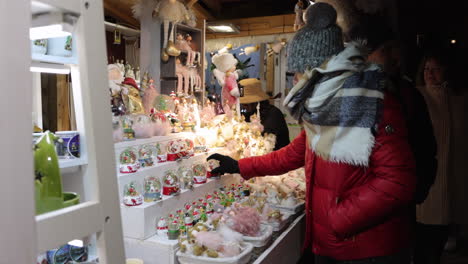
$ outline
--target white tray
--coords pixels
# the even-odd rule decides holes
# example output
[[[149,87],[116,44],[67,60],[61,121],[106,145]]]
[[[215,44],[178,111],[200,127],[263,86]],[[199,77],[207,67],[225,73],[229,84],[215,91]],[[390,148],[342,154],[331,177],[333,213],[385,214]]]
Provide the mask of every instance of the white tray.
[[[273,231],[273,227],[269,225],[261,225],[261,235],[257,237],[243,236],[243,240],[246,242],[253,244],[254,247],[262,247],[268,244],[268,243],[271,238]]]
[[[273,230],[273,232],[277,232],[283,230],[285,226],[289,223],[291,215],[289,212],[282,212],[283,215],[282,220],[281,222],[270,222],[266,221],[262,222],[262,225],[265,225],[272,226]]]
[[[275,204],[269,204],[271,208],[280,210],[281,211],[286,212],[291,214],[295,214],[299,212],[304,210],[305,204],[304,202],[300,202],[293,207],[288,207]]]
[[[195,256],[191,254],[183,253],[179,250],[176,254],[178,258],[179,263],[184,264],[221,264],[219,263],[228,264],[244,264],[248,263],[251,257],[251,254],[254,246],[249,243],[242,243],[241,248],[242,246],[242,252],[237,256],[232,257],[216,258],[212,258],[205,256]]]

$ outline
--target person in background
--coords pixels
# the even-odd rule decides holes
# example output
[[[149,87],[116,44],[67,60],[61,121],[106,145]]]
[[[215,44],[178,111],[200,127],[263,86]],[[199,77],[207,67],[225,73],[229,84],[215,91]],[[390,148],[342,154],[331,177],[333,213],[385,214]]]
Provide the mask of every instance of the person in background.
[[[264,129],[263,133],[268,133],[276,135],[276,142],[274,150],[277,150],[290,144],[288,128],[283,113],[276,107],[268,102],[269,97],[262,89],[260,80],[254,78],[242,79],[239,83],[243,88],[244,92],[243,96],[240,97],[241,111],[245,117],[247,122],[250,122],[250,116],[257,113],[257,106],[262,126],[263,124]]]
[[[400,52],[400,46],[395,38],[393,33],[381,18],[368,16],[359,24],[350,30],[349,37],[351,40],[360,41],[364,40],[369,53],[368,62],[372,62],[381,66],[385,73],[388,79],[391,92],[398,98],[404,110],[404,115],[408,129],[409,142],[415,159],[417,183],[414,198],[415,203],[414,208],[414,224],[416,224],[416,205],[422,203],[426,198],[430,188],[434,182],[437,169],[436,153],[437,149],[433,128],[426,103],[422,95],[414,87],[414,82],[409,78],[401,73],[400,64],[401,59]]]
[[[336,25],[337,13],[331,5],[319,1],[306,10],[306,25],[296,33],[289,45],[288,56],[288,71],[298,73],[298,81],[286,98],[284,104],[294,118],[304,125],[304,130],[288,146],[266,155],[236,160],[224,155],[214,154],[207,158],[220,161],[220,166],[211,173],[239,173],[246,180],[256,176],[279,175],[300,167],[305,166],[306,184],[305,211],[306,215],[305,248],[315,253],[315,264],[406,264],[410,264],[411,214],[411,205],[416,182],[414,160],[407,138],[406,129],[400,106],[394,97],[385,90],[386,84],[385,77],[379,67],[365,62],[366,55],[355,43],[344,47],[341,28]]]
[[[440,54],[429,54],[422,59],[417,76],[416,91],[423,98],[430,116],[432,127],[431,133],[435,136],[436,146],[435,151],[431,150],[435,164],[425,164],[436,172],[428,174],[420,183],[425,187],[416,201],[418,204],[416,210],[416,236],[414,264],[435,264],[440,263],[441,256],[449,236],[449,224],[454,222],[453,216],[458,213],[454,206],[457,200],[455,188],[455,181],[453,173],[453,136],[453,116],[451,112],[451,102],[452,94],[451,87],[452,83],[448,82],[449,74],[447,56]],[[421,133],[428,133],[427,130]],[[427,146],[423,149],[427,151]]]

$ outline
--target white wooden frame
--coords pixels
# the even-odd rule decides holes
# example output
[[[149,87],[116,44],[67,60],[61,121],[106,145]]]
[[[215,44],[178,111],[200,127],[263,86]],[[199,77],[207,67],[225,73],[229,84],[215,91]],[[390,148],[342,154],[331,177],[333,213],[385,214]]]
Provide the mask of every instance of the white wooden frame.
[[[71,65],[77,125],[81,142],[82,163],[80,171],[85,189],[84,197],[79,205],[35,216],[31,123],[32,97],[31,86],[32,82],[29,67],[31,63],[29,32],[31,13],[31,1],[2,1],[0,32],[10,40],[1,44],[3,55],[0,66],[0,75],[3,80],[9,79],[15,82],[14,87],[5,87],[1,89],[6,100],[0,106],[2,117],[1,123],[2,131],[0,157],[3,175],[8,175],[4,180],[6,188],[0,192],[2,214],[0,228],[0,255],[5,263],[34,263],[37,254],[64,244],[71,240],[84,238],[96,233],[98,257],[101,263],[124,263],[124,251],[117,183],[115,175],[114,146],[112,141],[111,112],[109,106],[107,87],[106,54],[102,0],[36,0],[58,9],[79,14],[74,33],[78,50],[78,65]]]

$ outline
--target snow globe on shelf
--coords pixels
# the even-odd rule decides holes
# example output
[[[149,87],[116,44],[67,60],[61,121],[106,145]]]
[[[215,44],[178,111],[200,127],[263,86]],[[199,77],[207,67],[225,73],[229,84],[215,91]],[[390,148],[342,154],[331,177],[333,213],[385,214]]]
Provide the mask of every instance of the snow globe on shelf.
[[[123,135],[123,139],[124,141],[128,141],[135,140],[135,132],[133,129],[133,120],[130,115],[129,117],[128,115],[122,117],[122,123]]]
[[[216,168],[220,166],[219,160],[211,159],[206,162],[206,171],[207,178],[220,178],[220,175],[218,174],[213,174],[211,171]]]
[[[120,160],[120,164],[119,168],[121,173],[133,173],[137,171],[139,167],[139,164],[137,160],[137,156],[136,152],[134,148],[127,148],[121,152],[119,160]]]
[[[178,174],[180,178],[181,186],[181,188],[185,190],[188,189],[193,189],[194,180],[193,178],[193,174],[192,170],[184,166],[180,166],[178,170]]]
[[[194,144],[193,140],[187,138],[187,139],[183,140],[185,141],[184,147],[185,145],[185,151],[186,157],[190,157],[194,156]]]
[[[157,234],[162,237],[166,237],[168,232],[168,226],[165,218],[163,217],[161,217],[157,222],[156,229],[157,227]]]
[[[153,156],[155,161],[157,161],[157,163],[163,163],[167,161],[167,155],[165,146],[162,143],[158,142],[153,145]]]
[[[167,160],[170,161],[175,161],[179,159],[180,157],[180,153],[182,149],[183,146],[182,146],[180,141],[176,140],[171,140],[167,145]]]
[[[142,196],[140,191],[138,190],[140,189],[136,181],[131,181],[130,183],[126,184],[124,188],[123,203],[127,206],[137,206],[142,204],[143,202],[143,196]]]
[[[161,184],[158,177],[150,176],[145,178],[145,186],[144,201],[147,202],[151,202],[160,200],[162,198],[161,191]]]
[[[178,178],[176,174],[173,170],[167,170],[163,178],[163,195],[174,196],[180,193],[180,184]]]
[[[206,171],[205,165],[202,163],[195,163],[192,167],[194,182],[196,184],[202,184],[207,182]]]
[[[142,145],[139,150],[138,152],[139,156],[139,163],[141,167],[148,167],[153,166],[154,162],[153,161],[153,152],[152,148],[148,145]]]
[[[194,152],[197,153],[202,153],[207,151],[206,139],[203,136],[199,135],[195,137],[194,144]]]

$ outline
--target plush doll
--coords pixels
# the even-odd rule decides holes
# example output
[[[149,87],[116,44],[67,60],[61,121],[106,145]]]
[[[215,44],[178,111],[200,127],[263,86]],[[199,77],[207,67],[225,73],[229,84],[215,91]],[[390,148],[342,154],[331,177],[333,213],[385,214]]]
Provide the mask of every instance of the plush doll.
[[[157,4],[154,10],[155,15],[162,20],[164,29],[163,42],[163,49],[168,55],[172,56],[176,56],[180,55],[180,51],[174,45],[174,25],[177,23],[185,22],[190,19],[190,15],[185,5],[177,0],[160,0]],[[172,25],[171,30],[169,34],[169,26]]]
[[[189,66],[193,66],[195,61],[195,58],[200,56],[200,53],[198,52],[193,51],[193,50],[188,41],[191,41],[191,37],[186,39],[182,34],[178,33],[175,45],[176,48],[187,53],[187,60],[186,65]],[[186,34],[189,36],[191,35]]]
[[[185,40],[187,44],[191,49],[193,53],[193,60],[192,64],[195,63],[199,65],[200,65],[201,61],[201,54],[202,53],[195,51],[199,49],[198,48],[195,43],[192,42],[192,37],[190,34],[186,34],[185,36]]]
[[[213,73],[222,87],[222,97],[223,101],[227,99],[230,107],[238,104],[238,97],[240,96],[240,92],[237,84],[237,80],[239,76],[236,70],[236,66],[238,62],[236,58],[232,54],[228,53],[223,53],[221,54],[217,54],[212,57],[212,62],[216,67],[213,71]]]
[[[154,81],[155,80],[151,79],[148,81],[149,85],[144,91],[143,100],[143,104],[145,111],[146,114],[151,114],[151,109],[153,108],[153,104],[155,99],[157,95],[157,92],[154,86]]]
[[[182,64],[179,58],[177,56],[176,61],[176,75],[178,79],[177,84],[177,95],[187,94],[189,89],[189,72],[187,68],[183,65]]]

